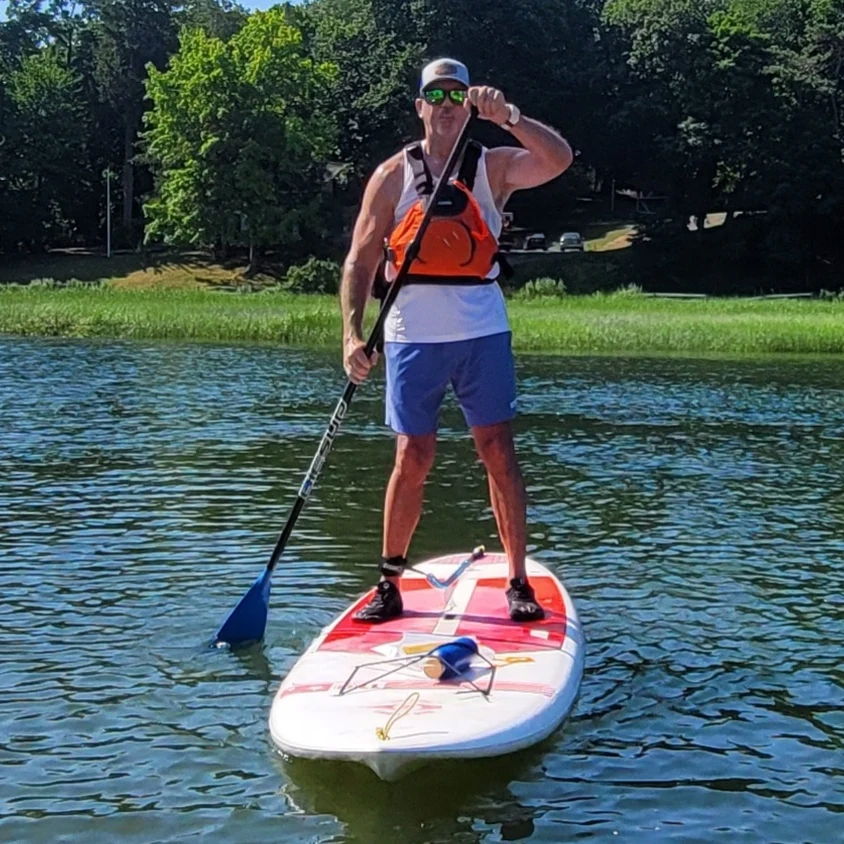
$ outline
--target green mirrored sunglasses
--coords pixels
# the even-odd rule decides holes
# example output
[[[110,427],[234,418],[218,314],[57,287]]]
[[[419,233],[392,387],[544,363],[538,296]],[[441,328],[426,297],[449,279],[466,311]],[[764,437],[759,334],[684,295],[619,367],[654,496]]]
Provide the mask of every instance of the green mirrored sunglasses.
[[[430,88],[423,91],[423,97],[428,104],[435,105],[442,105],[448,97],[455,105],[463,105],[467,97],[467,91],[464,89],[456,89],[448,90],[440,88]]]

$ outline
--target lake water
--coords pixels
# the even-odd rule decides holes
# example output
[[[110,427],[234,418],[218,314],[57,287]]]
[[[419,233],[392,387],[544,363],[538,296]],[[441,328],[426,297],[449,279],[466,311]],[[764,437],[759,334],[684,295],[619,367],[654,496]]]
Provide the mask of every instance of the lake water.
[[[0,841],[84,840],[171,841],[206,833],[214,841],[427,842],[610,840],[840,841],[844,807],[842,635],[844,631],[844,361],[833,359],[711,361],[534,357],[521,359],[518,442],[530,493],[530,548],[569,585],[588,638],[587,669],[572,717],[550,738],[535,748],[502,759],[437,765],[390,786],[357,765],[282,760],[271,747],[265,723],[274,689],[312,637],[375,579],[383,486],[391,465],[392,439],[382,426],[381,379],[359,391],[346,425],[274,578],[272,609],[265,643],[240,653],[208,649],[206,642],[264,565],[343,384],[336,355],[267,347],[0,339]],[[412,555],[419,558],[496,542],[484,481],[457,411],[444,414],[439,454]]]

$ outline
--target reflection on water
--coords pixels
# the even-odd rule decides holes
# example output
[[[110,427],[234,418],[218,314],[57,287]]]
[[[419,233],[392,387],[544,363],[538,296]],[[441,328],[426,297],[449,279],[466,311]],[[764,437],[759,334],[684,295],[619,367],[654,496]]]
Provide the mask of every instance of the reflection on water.
[[[335,355],[272,348],[0,340],[0,591],[0,683],[0,838],[46,842],[73,837],[157,841],[207,834],[226,841],[560,841],[582,835],[709,840],[723,834],[743,840],[834,840],[844,805],[840,656],[844,535],[844,363],[835,360],[707,361],[535,357],[521,362],[519,444],[530,491],[531,548],[566,580],[590,642],[580,698],[568,723],[541,746],[502,759],[437,765],[396,784],[380,784],[365,767],[281,759],[270,746],[265,722],[274,687],[316,632],[372,581],[379,543],[381,498],[393,444],[381,425],[380,384],[361,390],[319,485],[276,572],[267,640],[237,653],[205,648],[208,638],[264,565],[342,385]],[[420,557],[496,542],[484,479],[455,408],[448,408],[414,554]]]

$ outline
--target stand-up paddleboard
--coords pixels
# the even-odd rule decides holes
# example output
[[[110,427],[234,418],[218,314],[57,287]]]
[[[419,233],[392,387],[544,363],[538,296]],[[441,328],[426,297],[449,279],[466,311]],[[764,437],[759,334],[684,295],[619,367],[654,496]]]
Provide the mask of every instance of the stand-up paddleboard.
[[[373,596],[370,591],[321,632],[283,680],[271,708],[269,723],[272,740],[284,752],[296,757],[357,761],[369,766],[383,780],[394,780],[413,768],[433,760],[496,756],[524,748],[548,736],[564,719],[576,697],[583,669],[584,643],[575,608],[563,585],[548,569],[531,559],[526,563],[529,580],[546,615],[542,621],[527,623],[510,621],[507,610],[508,567],[505,555],[492,553],[481,556],[446,590],[429,581],[446,582],[466,558],[458,555],[436,558],[407,571],[402,579],[403,616],[378,625],[355,622],[352,616]],[[465,654],[466,638],[477,645],[477,653]],[[462,643],[450,648],[441,647],[461,639]],[[452,666],[449,654],[459,654]]]

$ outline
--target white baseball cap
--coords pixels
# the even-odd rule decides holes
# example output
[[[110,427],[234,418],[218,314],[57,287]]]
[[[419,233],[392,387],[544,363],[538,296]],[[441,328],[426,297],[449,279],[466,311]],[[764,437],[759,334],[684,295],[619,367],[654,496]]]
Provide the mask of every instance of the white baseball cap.
[[[470,84],[468,68],[462,62],[449,58],[441,58],[430,62],[422,69],[420,84],[420,93],[432,83],[444,80],[451,80],[459,82],[468,88]]]

